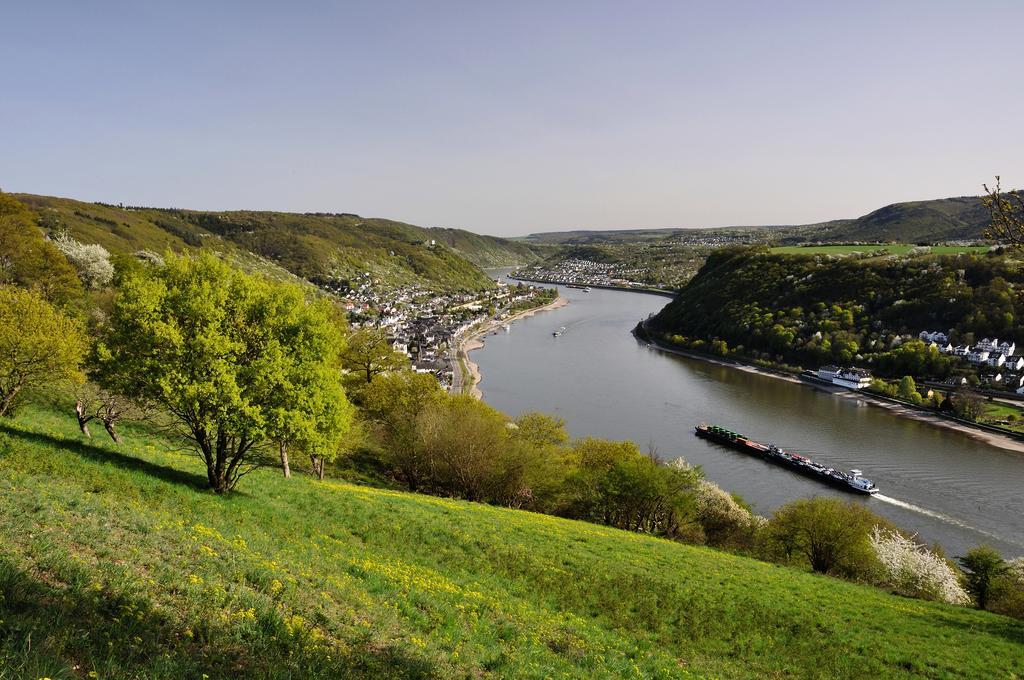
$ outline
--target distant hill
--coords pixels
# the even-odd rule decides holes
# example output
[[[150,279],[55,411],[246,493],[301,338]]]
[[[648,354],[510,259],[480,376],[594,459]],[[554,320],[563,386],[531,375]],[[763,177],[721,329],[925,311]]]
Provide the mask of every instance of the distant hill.
[[[838,219],[826,222],[802,225],[739,226],[712,228],[625,229],[604,231],[578,230],[533,233],[521,239],[530,243],[545,243],[587,245],[639,242],[684,237],[694,238],[717,235],[744,235],[750,237],[750,243],[776,240],[780,243],[823,242],[888,242],[911,243],[982,239],[989,224],[989,214],[979,197],[958,197],[891,204],[856,219]]]
[[[782,229],[789,225],[780,225],[776,226],[755,226],[745,227],[741,226],[706,228],[663,228],[641,229],[589,230],[578,230],[543,232],[533,233],[519,239],[530,243],[565,244],[579,245],[662,240],[676,237],[703,234],[708,235],[756,230]]]
[[[425,282],[447,289],[477,289],[492,284],[480,268],[528,263],[538,258],[529,244],[453,229],[426,228],[381,218],[365,218],[352,214],[307,214],[261,211],[229,211],[219,212],[125,206],[84,202],[71,199],[25,194],[14,194],[39,214],[42,227],[51,230],[65,228],[79,241],[101,244],[113,252],[157,251],[205,248],[254,255],[314,283],[342,282],[365,271],[389,286]]]
[[[989,214],[979,197],[960,197],[898,203],[886,206],[857,219],[828,228],[814,234],[814,238],[832,241],[883,241],[908,243],[982,239],[990,221]]]

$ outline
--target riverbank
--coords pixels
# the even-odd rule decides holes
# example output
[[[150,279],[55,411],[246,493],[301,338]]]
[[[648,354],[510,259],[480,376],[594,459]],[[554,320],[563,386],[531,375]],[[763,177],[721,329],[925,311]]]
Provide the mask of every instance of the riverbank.
[[[662,296],[672,298],[676,296],[675,292],[663,289],[653,288],[629,287],[589,283],[584,285],[593,288],[649,294]],[[569,282],[525,277],[509,274],[508,278],[513,280],[534,283],[543,283],[552,285],[575,286],[582,287],[581,284],[577,284]]]
[[[486,321],[460,341],[456,353],[456,359],[453,369],[459,373],[453,383],[453,391],[460,392],[465,392],[468,378],[468,384],[469,394],[475,398],[482,399],[483,395],[479,388],[482,377],[479,367],[469,356],[469,352],[484,347],[484,335],[503,326],[543,311],[555,310],[568,304],[568,299],[559,295],[554,301],[545,305],[525,310],[505,319]]]
[[[941,415],[866,392],[856,391],[822,382],[805,380],[797,376],[731,359],[722,359],[699,353],[675,348],[648,338],[641,338],[660,351],[677,355],[801,385],[829,393],[842,398],[855,400],[885,409],[894,415],[927,423],[934,426],[956,431],[972,438],[1002,449],[1024,453],[1024,442],[1009,435],[992,431],[983,427],[963,421],[951,419]]]

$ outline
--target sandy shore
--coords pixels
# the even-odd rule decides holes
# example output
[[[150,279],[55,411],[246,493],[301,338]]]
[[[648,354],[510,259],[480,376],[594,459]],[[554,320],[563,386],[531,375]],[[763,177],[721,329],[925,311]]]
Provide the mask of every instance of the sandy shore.
[[[484,346],[483,337],[488,333],[502,326],[533,315],[539,312],[553,310],[565,306],[569,301],[565,298],[560,296],[547,305],[526,310],[504,319],[496,321],[492,320],[484,324],[461,342],[457,351],[454,367],[456,371],[462,371],[460,359],[464,361],[469,373],[470,388],[469,393],[477,399],[481,399],[483,395],[478,386],[482,379],[482,375],[477,364],[471,360],[469,353]],[[463,375],[461,380],[465,381],[467,377]]]
[[[771,371],[752,365],[728,361],[664,346],[658,343],[651,342],[652,346],[663,352],[675,354],[702,361],[797,384],[833,394],[839,397],[855,400],[885,409],[895,415],[920,421],[931,425],[956,431],[975,439],[997,447],[1018,452],[1024,452],[1024,442],[1008,436],[974,427],[933,414],[875,397],[867,393],[851,390],[841,387],[814,383],[802,380],[796,377]]]

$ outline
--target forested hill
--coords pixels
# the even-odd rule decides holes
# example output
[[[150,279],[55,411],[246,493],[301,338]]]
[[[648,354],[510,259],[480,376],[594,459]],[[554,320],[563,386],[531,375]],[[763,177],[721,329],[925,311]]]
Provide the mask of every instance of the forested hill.
[[[488,286],[490,281],[479,267],[524,264],[538,259],[530,245],[455,229],[430,229],[385,219],[360,217],[352,214],[305,214],[259,211],[214,212],[173,209],[124,207],[28,194],[13,195],[39,214],[41,227],[50,231],[67,228],[78,241],[100,244],[113,252],[180,250],[199,247],[252,253],[314,283],[339,282],[366,271],[385,284],[429,283],[446,289],[473,289]]]
[[[908,369],[901,362],[920,359],[928,365],[909,367],[939,375],[950,370],[943,357],[911,357],[910,342],[899,348],[901,334],[917,335],[921,330],[953,330],[954,341],[970,342],[968,335],[1024,338],[1024,268],[1008,255],[986,254],[934,255],[835,258],[827,255],[776,255],[762,247],[722,249],[712,254],[695,277],[682,290],[648,325],[657,334],[680,344],[702,347],[721,354],[734,353],[809,367],[831,362],[870,364],[884,374]]]
[[[981,239],[990,222],[989,213],[978,196],[897,203],[883,207],[857,219],[827,227],[811,235],[817,239],[840,242],[851,241],[910,243]]]
[[[959,197],[897,203],[885,206],[856,219],[843,218],[815,224],[732,227],[701,229],[629,229],[606,231],[586,231],[582,230],[531,234],[523,239],[532,243],[583,244],[607,244],[701,237],[710,238],[737,235],[746,237],[749,242],[776,242],[780,243],[823,242],[843,243],[856,242],[932,243],[948,241],[982,239],[990,221],[989,213],[979,197]]]

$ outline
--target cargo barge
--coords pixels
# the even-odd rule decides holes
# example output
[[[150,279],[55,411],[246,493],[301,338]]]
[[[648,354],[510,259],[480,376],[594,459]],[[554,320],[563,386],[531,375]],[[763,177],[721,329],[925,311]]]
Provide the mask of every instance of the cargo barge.
[[[856,469],[844,472],[830,468],[815,462],[809,458],[793,453],[788,452],[772,444],[765,444],[754,441],[743,435],[717,426],[701,424],[695,427],[695,434],[699,437],[736,449],[781,466],[803,475],[844,490],[860,494],[871,495],[878,493],[878,488],[872,481],[863,477],[861,471]]]

